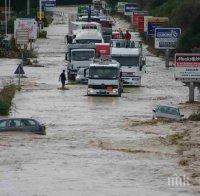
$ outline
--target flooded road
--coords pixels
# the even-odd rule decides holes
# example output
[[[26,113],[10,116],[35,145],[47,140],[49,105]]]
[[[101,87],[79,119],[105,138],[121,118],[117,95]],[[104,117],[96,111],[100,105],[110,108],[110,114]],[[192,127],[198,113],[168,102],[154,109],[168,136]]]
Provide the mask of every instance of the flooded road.
[[[86,97],[86,85],[68,85],[69,90],[59,90],[60,85],[58,78],[65,64],[64,58],[65,46],[64,37],[68,31],[66,15],[70,12],[76,12],[76,7],[57,8],[59,12],[64,12],[65,15],[55,15],[54,23],[47,28],[48,34],[48,39],[40,39],[34,44],[39,53],[38,62],[45,67],[25,67],[26,77],[22,90],[16,94],[13,103],[12,116],[21,117],[37,117],[47,124],[47,136],[41,136],[23,133],[2,133],[0,140],[0,195],[15,195],[20,196],[39,195],[106,196],[128,196],[132,195],[143,196],[160,196],[193,195],[189,187],[168,187],[168,178],[181,171],[177,165],[177,161],[172,152],[165,154],[155,154],[136,151],[132,153],[116,150],[112,150],[113,146],[119,149],[123,147],[134,149],[138,149],[137,144],[144,145],[154,137],[154,135],[128,129],[126,124],[129,119],[150,119],[152,115],[152,108],[159,103],[171,103],[176,104],[187,101],[187,88],[173,79],[173,71],[165,69],[163,60],[154,56],[145,50],[148,66],[147,71],[142,80],[142,88],[127,88],[121,98],[111,97]],[[1,72],[0,77],[11,76],[18,60],[0,60]],[[116,28],[123,24],[125,28],[129,25],[121,21],[116,23]],[[167,127],[163,128],[161,135],[166,135]]]

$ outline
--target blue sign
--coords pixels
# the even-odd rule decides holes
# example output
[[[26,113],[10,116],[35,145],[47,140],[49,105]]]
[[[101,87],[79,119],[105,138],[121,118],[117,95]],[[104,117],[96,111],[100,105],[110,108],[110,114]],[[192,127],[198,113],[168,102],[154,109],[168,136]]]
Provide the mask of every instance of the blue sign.
[[[46,1],[42,1],[42,6],[45,7],[55,7],[56,5],[56,0],[44,0]]]
[[[125,3],[124,9],[125,15],[132,15],[135,10],[136,12],[139,8],[138,4],[134,3],[127,3],[126,5]]]
[[[181,29],[179,28],[156,28],[155,31],[155,48],[160,49],[175,49],[177,45],[178,40],[181,34]]]
[[[155,35],[155,29],[160,27],[163,25],[160,25],[156,22],[148,22],[148,29],[147,33],[148,35],[153,36]]]

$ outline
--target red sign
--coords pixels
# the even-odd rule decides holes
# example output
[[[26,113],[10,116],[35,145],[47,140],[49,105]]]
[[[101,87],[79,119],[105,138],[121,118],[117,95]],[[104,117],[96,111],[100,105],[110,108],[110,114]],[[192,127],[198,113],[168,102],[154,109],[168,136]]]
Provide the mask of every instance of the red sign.
[[[142,16],[147,16],[148,14],[148,12],[146,11],[135,11],[134,13],[133,11],[132,23],[137,29],[139,26],[139,17]],[[144,25],[144,17],[143,19],[143,27]]]
[[[176,63],[176,67],[196,67],[200,68],[200,54],[176,54],[175,57]]]
[[[177,53],[179,54],[175,54],[175,79],[177,80],[195,82],[200,82],[200,55],[199,53],[195,54],[196,53]]]
[[[108,43],[98,43],[94,44],[96,45],[96,54],[97,56],[106,55],[110,55],[110,44]]]
[[[139,16],[138,19],[138,30],[140,33],[144,33],[144,16]]]

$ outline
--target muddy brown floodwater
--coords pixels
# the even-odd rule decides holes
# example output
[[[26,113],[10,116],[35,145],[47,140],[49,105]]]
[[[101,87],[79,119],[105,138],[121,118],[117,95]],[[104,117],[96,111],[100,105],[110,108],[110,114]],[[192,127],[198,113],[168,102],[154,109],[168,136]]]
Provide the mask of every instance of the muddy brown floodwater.
[[[67,14],[76,11],[76,7],[57,7],[57,13],[54,17],[54,23],[47,28],[48,34],[48,39],[37,39],[35,47],[39,54],[38,62],[45,67],[25,67],[27,79],[23,79],[24,86],[21,91],[17,93],[13,101],[12,116],[21,117],[37,117],[47,124],[47,136],[41,136],[25,133],[1,133],[0,138],[0,196],[6,196],[10,195],[19,196],[37,195],[82,196],[175,196],[195,195],[190,186],[181,187],[168,185],[168,180],[173,178],[175,174],[183,174],[182,169],[178,167],[174,149],[168,147],[164,153],[159,149],[160,143],[154,139],[155,135],[165,136],[169,131],[167,126],[163,125],[152,130],[151,134],[147,134],[148,130],[143,127],[143,131],[128,127],[127,122],[131,119],[142,120],[151,119],[152,109],[156,104],[164,102],[176,104],[187,101],[187,89],[182,83],[174,81],[172,69],[165,69],[163,60],[154,56],[145,50],[148,67],[142,81],[142,88],[127,88],[121,98],[111,97],[86,97],[86,85],[68,85],[69,90],[63,91],[59,90],[60,85],[58,77],[65,63],[64,58],[65,46],[64,37],[68,31]],[[0,63],[1,72],[0,77],[11,81],[15,67],[19,60],[2,59]],[[128,24],[123,21],[117,21],[116,28],[120,27],[127,28]],[[142,146],[146,148],[137,149]]]

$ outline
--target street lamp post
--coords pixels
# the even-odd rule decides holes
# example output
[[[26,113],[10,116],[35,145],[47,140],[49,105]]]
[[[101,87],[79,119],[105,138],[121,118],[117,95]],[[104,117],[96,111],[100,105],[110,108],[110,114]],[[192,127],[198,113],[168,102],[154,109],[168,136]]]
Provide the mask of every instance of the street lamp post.
[[[5,0],[5,34],[7,37],[7,24],[8,20],[7,15],[7,0]]]
[[[29,17],[30,13],[30,0],[27,0],[27,14]]]
[[[41,32],[42,26],[41,22],[42,20],[42,0],[39,0],[39,32]]]
[[[9,4],[8,15],[8,19],[10,19],[11,13],[11,0],[9,0]]]

